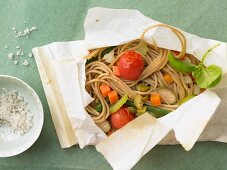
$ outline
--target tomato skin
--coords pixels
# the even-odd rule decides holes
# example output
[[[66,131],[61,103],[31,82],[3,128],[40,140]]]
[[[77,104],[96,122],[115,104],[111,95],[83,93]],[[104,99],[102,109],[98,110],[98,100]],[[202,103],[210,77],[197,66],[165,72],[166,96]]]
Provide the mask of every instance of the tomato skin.
[[[122,78],[129,80],[137,80],[141,74],[144,68],[144,63],[141,54],[135,51],[125,51],[121,56],[118,63],[119,67],[119,72]]]
[[[134,119],[134,116],[130,113],[129,112],[127,108],[121,107],[119,110],[113,113],[112,112],[111,119],[111,123],[113,128],[118,129],[119,129]]]

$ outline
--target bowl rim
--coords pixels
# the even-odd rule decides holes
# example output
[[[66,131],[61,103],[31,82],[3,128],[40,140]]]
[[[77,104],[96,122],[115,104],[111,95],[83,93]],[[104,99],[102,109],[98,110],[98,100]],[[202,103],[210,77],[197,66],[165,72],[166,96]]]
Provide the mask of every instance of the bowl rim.
[[[40,112],[40,118],[38,123],[38,127],[35,134],[28,142],[24,144],[24,146],[19,148],[14,151],[8,152],[1,152],[0,150],[0,157],[9,157],[17,155],[24,152],[25,151],[31,147],[36,141],[40,135],[41,133],[44,122],[44,112],[42,104],[40,99],[36,92],[35,92],[33,88],[32,88],[26,83],[22,80],[16,77],[7,75],[0,75],[0,79],[3,78],[8,79],[12,79],[10,80],[16,81],[23,85],[32,95],[38,104],[38,105]]]

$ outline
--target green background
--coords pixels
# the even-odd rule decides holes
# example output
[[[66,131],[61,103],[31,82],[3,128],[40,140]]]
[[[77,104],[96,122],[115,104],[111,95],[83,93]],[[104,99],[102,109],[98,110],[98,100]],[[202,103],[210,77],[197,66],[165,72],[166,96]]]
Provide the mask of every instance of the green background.
[[[97,152],[94,147],[90,146],[82,150],[77,145],[68,149],[61,149],[54,129],[49,110],[40,79],[35,63],[34,58],[30,58],[26,55],[33,47],[40,46],[56,41],[67,41],[80,39],[84,39],[83,23],[87,10],[92,7],[99,6],[113,8],[126,8],[137,9],[146,15],[160,21],[180,28],[186,31],[206,38],[215,39],[227,42],[227,0],[202,0],[198,1],[180,0],[163,1],[145,0],[116,0],[112,1],[98,0],[91,1],[81,0],[0,0],[0,74],[12,75],[20,78],[29,84],[38,94],[42,102],[45,113],[45,120],[42,132],[36,143],[29,149],[20,155],[9,158],[0,158],[0,169],[92,169],[112,169],[102,155]],[[205,142],[201,143],[197,143],[191,151],[187,152],[180,146],[157,146],[140,160],[134,167],[134,169],[207,169],[227,169],[227,145],[222,143],[212,142]],[[19,29],[23,29],[35,25],[39,29],[33,32],[29,38],[15,38],[11,29],[13,26]],[[7,57],[8,53],[16,51],[16,45],[20,45],[25,55],[19,57],[19,65],[14,65]],[[22,59],[28,59],[30,63],[29,67],[21,66]],[[4,50],[5,44],[10,47]],[[23,22],[29,18],[29,23]]]

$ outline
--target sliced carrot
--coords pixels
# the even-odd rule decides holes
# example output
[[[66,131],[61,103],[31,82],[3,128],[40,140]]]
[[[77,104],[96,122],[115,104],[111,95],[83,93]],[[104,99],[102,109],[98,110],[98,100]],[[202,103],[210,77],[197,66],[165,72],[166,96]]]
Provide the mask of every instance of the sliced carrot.
[[[111,104],[112,104],[118,101],[119,99],[118,100],[118,95],[116,91],[114,90],[110,92],[109,91],[108,95],[110,103]]]
[[[156,93],[155,94],[151,94],[150,99],[152,107],[153,106],[160,106],[161,104],[161,99],[160,94]]]
[[[119,67],[117,66],[112,66],[113,71],[114,75],[119,76],[120,76]]]
[[[174,81],[170,74],[166,73],[163,75],[164,80],[169,84],[173,82]]]
[[[109,92],[111,92],[111,89],[109,85],[105,84],[101,84],[100,86],[100,90],[102,94],[103,97],[107,97]]]

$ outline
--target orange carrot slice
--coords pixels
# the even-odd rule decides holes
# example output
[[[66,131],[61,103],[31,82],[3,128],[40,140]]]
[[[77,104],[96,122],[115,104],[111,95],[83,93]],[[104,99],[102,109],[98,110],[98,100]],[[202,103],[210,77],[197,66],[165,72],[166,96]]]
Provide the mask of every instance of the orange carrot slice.
[[[173,82],[174,81],[170,74],[166,73],[163,75],[164,80],[169,84]]]
[[[109,92],[111,92],[111,89],[109,85],[105,84],[101,84],[100,86],[100,90],[102,94],[103,97],[107,97]]]
[[[120,76],[119,67],[117,66],[112,66],[113,71],[114,75],[119,76]]]
[[[109,91],[108,95],[110,103],[111,104],[112,104],[118,101],[119,99],[118,100],[118,95],[116,91],[114,90],[110,92]]]
[[[150,99],[152,107],[153,106],[160,106],[161,104],[161,99],[160,94],[156,93],[155,94],[151,94]]]

